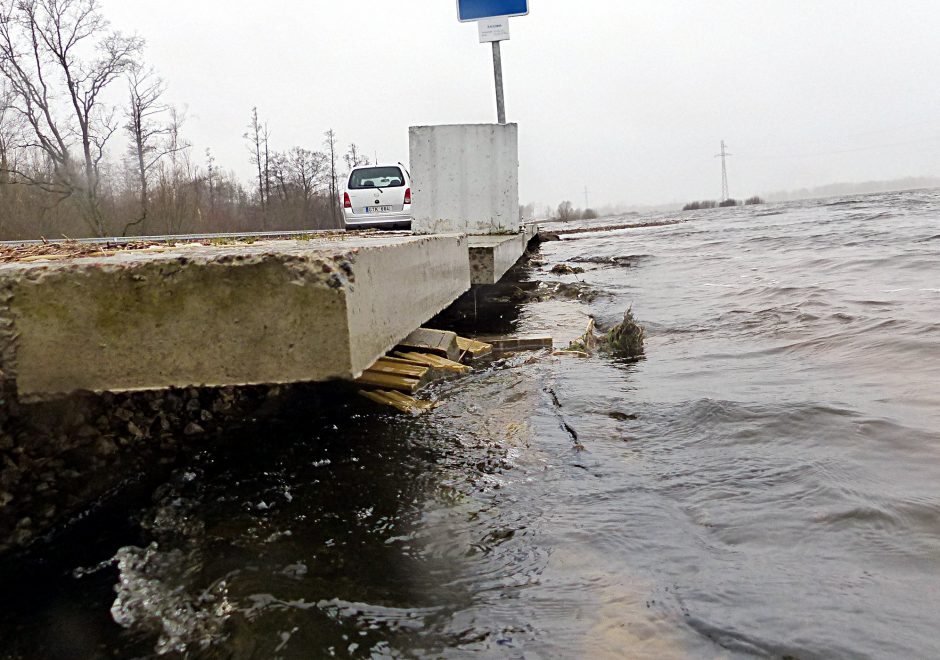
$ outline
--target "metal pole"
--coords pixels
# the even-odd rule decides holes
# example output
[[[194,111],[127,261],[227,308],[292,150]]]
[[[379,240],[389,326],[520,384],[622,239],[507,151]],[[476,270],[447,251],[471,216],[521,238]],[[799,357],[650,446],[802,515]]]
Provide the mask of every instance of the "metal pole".
[[[504,95],[503,88],[503,82],[500,45],[499,41],[492,42],[497,105],[498,124],[506,124]]]

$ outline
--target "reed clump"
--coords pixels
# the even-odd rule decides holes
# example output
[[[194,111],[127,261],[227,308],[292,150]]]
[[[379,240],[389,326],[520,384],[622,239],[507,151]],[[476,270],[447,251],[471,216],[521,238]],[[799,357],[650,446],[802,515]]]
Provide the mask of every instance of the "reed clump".
[[[643,328],[637,321],[630,307],[624,314],[623,321],[616,325],[607,332],[599,336],[595,331],[595,322],[592,318],[585,333],[578,340],[571,342],[567,350],[590,354],[599,351],[605,352],[620,358],[637,358],[645,354],[645,332]]]
[[[623,321],[612,328],[605,336],[602,345],[616,356],[627,358],[638,357],[644,354],[645,331],[636,321],[631,308],[625,312]]]

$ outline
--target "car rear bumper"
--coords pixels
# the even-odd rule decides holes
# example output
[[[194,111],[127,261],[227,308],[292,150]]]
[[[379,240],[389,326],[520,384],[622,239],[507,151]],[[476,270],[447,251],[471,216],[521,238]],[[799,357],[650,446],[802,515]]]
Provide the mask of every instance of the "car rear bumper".
[[[347,208],[344,212],[344,220],[346,228],[353,228],[376,227],[398,225],[410,225],[412,220],[411,211],[404,211],[391,213],[377,214],[353,214]]]

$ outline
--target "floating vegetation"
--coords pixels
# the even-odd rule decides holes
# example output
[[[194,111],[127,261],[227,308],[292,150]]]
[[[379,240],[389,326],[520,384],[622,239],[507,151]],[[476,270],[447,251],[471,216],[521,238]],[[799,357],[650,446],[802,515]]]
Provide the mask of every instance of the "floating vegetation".
[[[542,299],[558,299],[579,300],[587,302],[592,302],[605,293],[592,286],[579,281],[574,283],[561,283],[556,286],[553,291],[543,297]]]
[[[598,345],[598,339],[595,333],[596,324],[594,319],[591,318],[584,334],[577,340],[571,342],[566,351],[588,354],[589,355],[595,351]]]
[[[570,275],[584,273],[584,268],[575,266],[574,267],[566,264],[557,264],[551,268],[550,273],[558,275]]]
[[[618,357],[633,358],[644,354],[645,331],[636,321],[631,308],[625,312],[623,321],[612,328],[604,338],[604,347]]]
[[[569,345],[567,350],[573,352],[592,353],[600,351],[622,358],[635,358],[644,354],[645,331],[636,321],[631,308],[625,312],[623,321],[612,328],[606,333],[602,335],[597,335],[595,320],[591,319],[583,336]]]
[[[573,262],[596,264],[607,266],[633,267],[637,262],[652,259],[651,255],[645,254],[632,254],[628,255],[608,256],[579,255],[568,261]]]

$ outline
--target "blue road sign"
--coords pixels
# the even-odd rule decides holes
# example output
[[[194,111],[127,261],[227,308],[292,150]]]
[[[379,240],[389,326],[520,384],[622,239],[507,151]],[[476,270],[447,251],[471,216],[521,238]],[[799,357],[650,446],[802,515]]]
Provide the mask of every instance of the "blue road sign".
[[[488,18],[508,16],[518,16],[528,14],[528,0],[457,0],[459,20],[463,22],[475,21]]]

